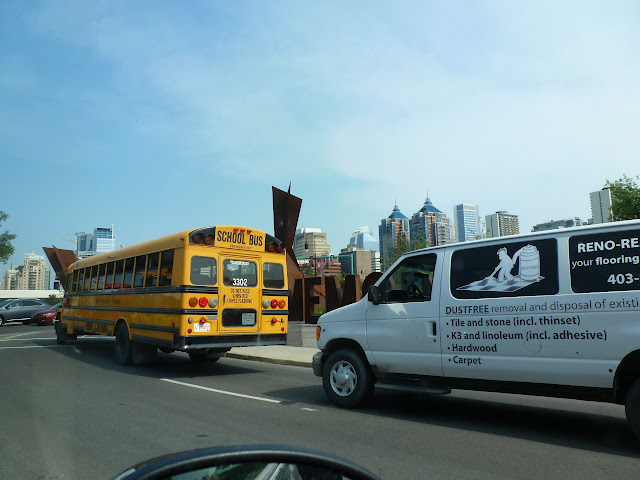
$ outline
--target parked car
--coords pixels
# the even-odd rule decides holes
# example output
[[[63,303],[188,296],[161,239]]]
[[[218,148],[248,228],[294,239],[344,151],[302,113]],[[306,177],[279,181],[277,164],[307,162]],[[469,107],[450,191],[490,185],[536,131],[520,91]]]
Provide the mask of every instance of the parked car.
[[[59,303],[46,310],[40,311],[33,314],[30,320],[30,324],[45,325],[49,325],[53,324],[53,320],[57,312],[59,307],[63,304]]]
[[[24,325],[30,323],[31,318],[34,313],[44,310],[49,309],[50,305],[38,299],[9,299],[0,303],[0,326],[3,326],[6,322],[13,321],[22,321]]]

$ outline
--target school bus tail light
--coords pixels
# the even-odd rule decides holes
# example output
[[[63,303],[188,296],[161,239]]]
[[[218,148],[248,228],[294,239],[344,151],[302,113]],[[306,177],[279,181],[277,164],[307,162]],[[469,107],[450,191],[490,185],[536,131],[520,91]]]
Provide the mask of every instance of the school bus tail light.
[[[208,305],[209,301],[206,297],[202,297],[199,299],[199,303],[200,307],[206,307]]]
[[[198,306],[198,298],[194,296],[189,299],[189,306],[193,308],[194,306],[195,308],[197,304]]]
[[[212,244],[214,239],[213,235],[209,234],[210,235],[205,236],[203,241],[205,245],[210,245]]]
[[[279,308],[283,309],[286,305],[286,301],[283,299],[281,299],[278,303]]]
[[[209,300],[209,305],[211,308],[215,308],[218,304],[218,301],[216,297],[211,297]]]
[[[277,299],[273,299],[270,304],[272,308],[276,308],[278,305],[278,301]]]
[[[278,323],[278,319],[274,317],[271,320],[271,324],[274,325]]]
[[[263,302],[263,307],[265,308],[269,308],[271,304],[271,301],[268,299],[264,299]]]
[[[202,233],[197,233],[193,235],[191,239],[193,243],[198,244],[202,243],[204,237]]]

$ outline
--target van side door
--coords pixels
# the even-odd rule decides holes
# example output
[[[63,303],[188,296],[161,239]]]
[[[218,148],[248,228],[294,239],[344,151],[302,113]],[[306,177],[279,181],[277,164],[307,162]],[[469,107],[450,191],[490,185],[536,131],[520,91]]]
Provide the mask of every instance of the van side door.
[[[388,373],[442,376],[439,317],[439,305],[440,281],[443,251],[436,253],[422,253],[406,257],[382,278],[377,287],[380,303],[376,304],[369,300],[366,307],[366,329],[367,341],[378,370],[383,374]]]

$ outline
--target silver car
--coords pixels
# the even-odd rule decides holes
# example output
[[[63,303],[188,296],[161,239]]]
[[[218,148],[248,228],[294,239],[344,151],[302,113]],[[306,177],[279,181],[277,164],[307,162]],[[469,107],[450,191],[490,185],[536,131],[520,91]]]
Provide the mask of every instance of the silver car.
[[[28,324],[32,315],[37,312],[50,308],[50,305],[38,299],[9,299],[0,303],[0,327],[9,321],[21,321],[25,324]]]

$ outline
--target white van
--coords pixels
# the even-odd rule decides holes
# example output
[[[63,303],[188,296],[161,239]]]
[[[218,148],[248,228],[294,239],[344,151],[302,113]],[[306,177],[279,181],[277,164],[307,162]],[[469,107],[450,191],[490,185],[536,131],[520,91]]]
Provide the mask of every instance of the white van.
[[[350,408],[358,406],[373,393],[374,386],[440,394],[449,393],[452,388],[563,397],[625,404],[628,422],[636,435],[640,438],[640,220],[614,223],[448,245],[411,252],[397,260],[360,301],[322,315],[318,323],[318,352],[313,361],[314,374],[322,377],[326,394],[335,405]]]

